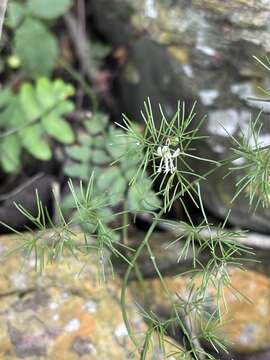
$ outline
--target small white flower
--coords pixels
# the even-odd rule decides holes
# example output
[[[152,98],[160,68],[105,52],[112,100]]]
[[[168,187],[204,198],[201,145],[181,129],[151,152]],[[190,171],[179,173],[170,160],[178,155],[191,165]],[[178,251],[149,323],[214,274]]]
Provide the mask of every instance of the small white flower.
[[[170,172],[172,173],[176,171],[177,167],[176,168],[176,164],[174,164],[174,159],[176,163],[176,159],[180,154],[180,150],[178,147],[175,151],[171,152],[173,151],[170,148],[170,141],[169,138],[166,142],[166,145],[160,146],[159,145],[157,151],[156,155],[160,157],[161,157],[161,159],[160,164],[158,169],[158,173],[162,172],[163,168],[165,173],[166,174]]]

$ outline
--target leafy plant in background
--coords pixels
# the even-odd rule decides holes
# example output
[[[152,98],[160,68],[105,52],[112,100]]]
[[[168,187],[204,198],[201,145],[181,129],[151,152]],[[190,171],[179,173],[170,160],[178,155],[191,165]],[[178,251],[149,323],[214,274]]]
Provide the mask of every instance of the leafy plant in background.
[[[9,60],[11,66],[21,66],[22,70],[31,76],[35,77],[39,75],[45,75],[50,76],[55,67],[59,56],[59,47],[57,39],[53,33],[49,29],[56,19],[66,13],[72,7],[72,0],[28,0],[24,2],[10,0],[7,16],[6,24],[10,29],[14,31],[13,46],[13,52],[12,56]]]
[[[14,173],[23,168],[22,155],[25,150],[35,158],[42,160],[49,160],[52,156],[52,138],[64,144],[70,144],[75,140],[74,131],[63,116],[71,112],[75,106],[69,98],[74,95],[74,87],[60,80],[53,83],[50,79],[56,69],[62,67],[70,78],[81,85],[95,108],[97,100],[93,90],[84,80],[82,76],[74,69],[72,65],[59,58],[61,43],[57,40],[55,25],[59,23],[59,18],[68,13],[73,4],[73,0],[50,0],[46,1],[40,0],[10,0],[8,4],[4,35],[1,41],[1,46],[9,50],[0,58],[0,74],[7,73],[0,91],[0,146],[1,150],[0,161],[0,169],[8,173]],[[90,54],[93,71],[97,71],[102,61],[110,51],[110,47],[92,40]]]
[[[12,35],[8,40],[8,46],[12,48],[12,52],[7,59],[7,63],[11,69],[19,69],[29,77],[35,78],[41,75],[51,76],[56,67],[60,64],[58,62],[60,54],[60,44],[55,33],[51,30],[58,22],[59,18],[67,14],[73,4],[73,0],[27,0],[23,1],[9,0],[7,16],[5,23]],[[110,46],[97,41],[91,40],[91,53],[87,53],[85,57],[89,57],[93,72],[98,69],[102,60],[108,55],[111,50]]]
[[[74,141],[73,130],[63,116],[73,110],[73,102],[67,99],[75,93],[72,86],[65,83],[61,80],[52,81],[48,78],[57,66],[60,50],[56,36],[49,30],[58,18],[66,13],[72,6],[72,0],[49,1],[37,0],[16,1],[10,0],[8,4],[7,15],[5,22],[5,31],[2,43],[11,51],[11,55],[3,56],[2,63],[9,66],[0,70],[6,70],[10,76],[9,82],[3,84],[0,94],[0,146],[1,150],[0,161],[0,168],[6,172],[11,173],[17,172],[23,167],[22,160],[23,149],[39,160],[49,160],[52,156],[51,137],[66,145]],[[16,71],[10,73],[10,68]],[[36,84],[28,82],[34,80]]]
[[[102,113],[96,113],[91,116],[91,118],[84,121],[85,130],[78,135],[78,144],[66,147],[66,153],[70,159],[63,171],[70,177],[76,179],[80,179],[87,183],[91,174],[94,174],[95,182],[94,190],[98,195],[106,193],[109,197],[111,206],[118,206],[125,203],[124,209],[134,213],[145,210],[153,210],[159,207],[160,202],[156,194],[152,189],[152,183],[147,173],[141,171],[140,176],[140,184],[131,184],[132,179],[138,171],[142,158],[142,153],[137,152],[138,145],[131,136],[127,136],[122,130],[108,125],[108,117]],[[139,133],[139,129],[135,125],[133,130]]]
[[[50,81],[44,77],[38,79],[35,86],[25,82],[21,87],[19,93],[15,94],[8,90],[0,91],[0,128],[2,132],[0,135],[0,164],[4,171],[12,173],[18,171],[21,166],[21,161],[22,151],[26,150],[34,157],[40,160],[49,160],[52,156],[52,151],[48,139],[52,138],[64,144],[69,144],[73,142],[75,138],[72,128],[62,116],[72,111],[74,107],[73,102],[67,99],[75,93],[73,87],[60,80]]]

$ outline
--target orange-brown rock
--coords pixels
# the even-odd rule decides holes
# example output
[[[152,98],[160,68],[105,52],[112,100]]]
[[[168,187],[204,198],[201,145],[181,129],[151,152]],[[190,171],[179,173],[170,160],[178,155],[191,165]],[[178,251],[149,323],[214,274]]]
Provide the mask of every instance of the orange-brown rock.
[[[104,360],[139,359],[139,355],[129,337],[123,321],[119,299],[120,297],[121,283],[118,278],[109,278],[107,283],[99,284],[95,266],[92,262],[81,275],[77,276],[82,266],[82,259],[77,260],[68,256],[63,263],[48,266],[42,275],[35,272],[33,261],[26,261],[23,272],[19,271],[21,257],[17,255],[8,258],[0,263],[0,359],[7,360],[21,359],[42,360],[74,360],[78,359],[83,360],[89,359]],[[128,291],[127,298],[128,313],[133,331],[138,341],[142,344],[147,328]],[[13,246],[16,241],[15,237],[7,236],[0,238],[0,249],[2,253]],[[162,360],[164,356],[158,343],[154,341],[153,347],[148,355],[148,359]],[[176,345],[170,340],[171,344],[165,343],[165,351],[168,356],[176,351]],[[171,360],[175,359],[172,355]]]
[[[235,268],[230,268],[231,288],[227,287],[224,288],[224,297],[226,302],[227,312],[221,302],[224,323],[219,331],[219,335],[229,343],[233,351],[241,353],[251,353],[263,350],[269,348],[270,340],[270,280],[265,276],[259,273],[252,271],[245,271]],[[158,279],[147,280],[145,286],[149,295],[145,298],[152,299],[148,303],[154,311],[165,313],[170,313],[170,304]],[[181,295],[186,294],[187,287],[190,283],[190,278],[186,276],[173,278],[166,277],[166,282],[172,293]],[[137,296],[142,293],[138,291],[138,285],[134,283],[132,286],[134,295]],[[216,289],[211,285],[209,289],[209,294],[216,294]],[[202,278],[196,277],[195,284],[199,284]],[[213,303],[213,310],[215,310],[215,304]],[[143,302],[142,298],[138,299]]]

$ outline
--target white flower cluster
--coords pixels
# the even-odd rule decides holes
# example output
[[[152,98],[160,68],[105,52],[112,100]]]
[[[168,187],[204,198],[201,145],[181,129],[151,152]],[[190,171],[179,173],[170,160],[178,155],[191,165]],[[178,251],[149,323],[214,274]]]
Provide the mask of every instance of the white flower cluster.
[[[169,139],[167,139],[166,144],[162,146],[158,146],[157,152],[156,155],[161,158],[160,164],[158,169],[158,173],[161,173],[163,169],[165,174],[169,173],[173,173],[177,170],[176,163],[176,159],[180,154],[180,149],[178,148],[174,151],[170,149],[170,144],[171,144]]]

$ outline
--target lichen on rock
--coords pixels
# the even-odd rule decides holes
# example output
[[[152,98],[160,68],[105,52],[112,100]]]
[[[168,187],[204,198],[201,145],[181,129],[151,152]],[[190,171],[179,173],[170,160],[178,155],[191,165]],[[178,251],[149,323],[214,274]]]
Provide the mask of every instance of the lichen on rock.
[[[139,352],[129,338],[122,316],[120,301],[121,282],[118,277],[108,278],[108,282],[100,284],[97,277],[95,264],[90,263],[86,270],[78,276],[84,259],[68,256],[60,263],[56,265],[48,265],[42,275],[36,272],[31,261],[25,261],[23,272],[18,270],[21,260],[21,255],[14,255],[0,263],[0,358],[10,360],[20,359],[59,360],[94,359],[105,360],[136,359],[140,358]],[[132,329],[139,342],[143,345],[144,335],[147,330],[147,326],[139,312],[130,293],[128,291],[126,301]],[[147,359],[163,360],[163,353],[156,338]],[[0,242],[7,250],[13,248],[17,240],[15,236],[1,236]],[[164,345],[168,355],[175,351],[177,345],[171,340]]]

